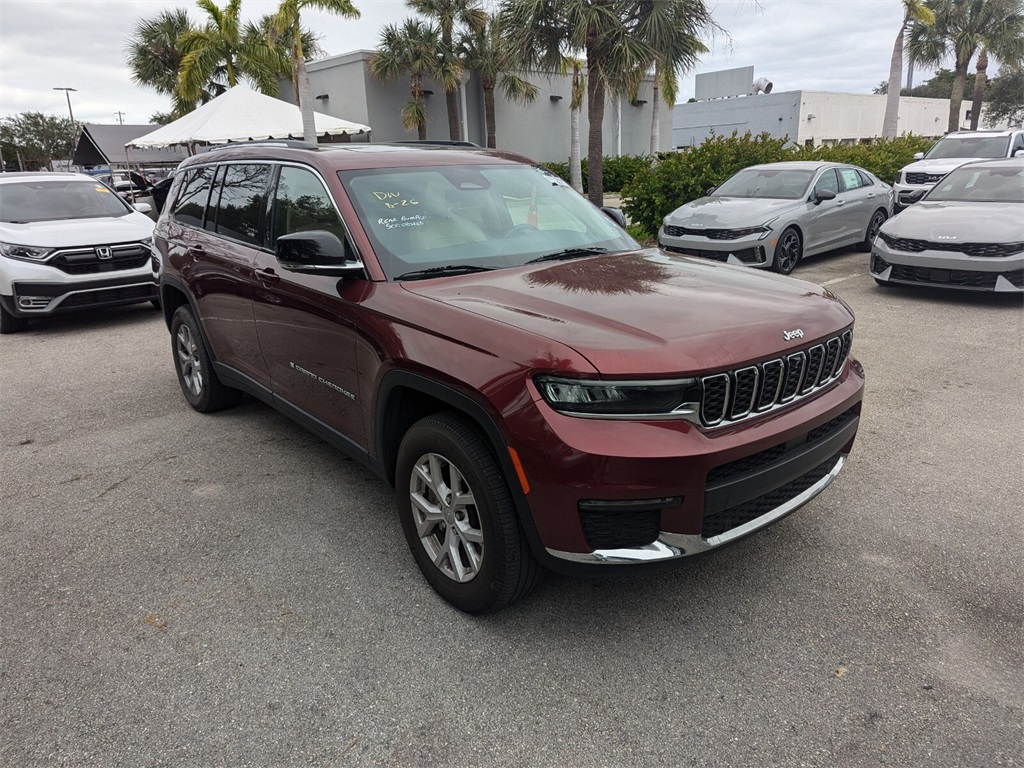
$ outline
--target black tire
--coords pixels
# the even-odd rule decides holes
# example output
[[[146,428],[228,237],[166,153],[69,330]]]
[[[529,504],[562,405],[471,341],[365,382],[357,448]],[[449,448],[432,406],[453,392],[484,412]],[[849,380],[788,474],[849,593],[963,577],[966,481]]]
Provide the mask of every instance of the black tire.
[[[865,238],[858,246],[860,251],[870,253],[873,242],[881,226],[887,220],[887,213],[883,210],[878,208],[873,214],[867,226]]]
[[[412,426],[404,437],[397,458],[396,485],[399,514],[406,539],[419,568],[438,594],[458,609],[473,614],[496,611],[525,595],[538,583],[543,571],[532,555],[521,529],[505,478],[485,442],[468,422],[452,412],[428,416]],[[472,501],[460,507],[456,492],[461,486],[469,490]],[[423,506],[437,507],[432,521]],[[424,506],[412,504],[414,493]]]
[[[781,234],[775,250],[772,267],[774,271],[786,275],[790,274],[802,257],[802,239],[798,230],[793,227],[789,227]]]
[[[172,354],[177,375],[183,394],[190,405],[199,412],[208,413],[232,407],[238,403],[242,393],[221,383],[213,370],[211,360],[197,321],[188,304],[177,308],[172,318],[171,325]]]
[[[24,331],[27,327],[28,322],[27,318],[16,317],[1,306],[0,307],[0,334],[11,334]]]
[[[150,304],[157,309],[162,309],[162,305],[159,298],[155,298],[150,300]]]

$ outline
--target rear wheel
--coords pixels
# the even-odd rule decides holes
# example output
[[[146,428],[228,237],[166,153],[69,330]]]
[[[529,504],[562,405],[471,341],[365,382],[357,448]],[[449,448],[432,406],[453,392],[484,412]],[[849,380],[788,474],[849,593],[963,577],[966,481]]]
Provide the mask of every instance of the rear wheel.
[[[172,318],[171,327],[173,358],[180,386],[186,399],[195,410],[206,413],[235,406],[241,398],[241,391],[224,386],[216,376],[197,321],[191,310],[186,304],[176,310]]]
[[[11,334],[20,332],[26,329],[28,322],[26,318],[17,317],[9,312],[0,305],[0,334]]]
[[[441,413],[423,419],[412,426],[403,439],[398,456],[396,475],[399,513],[405,535],[417,564],[430,584],[447,601],[460,610],[475,614],[498,610],[526,594],[538,582],[542,572],[522,534],[505,478],[486,444],[473,427],[457,414]]]
[[[886,212],[880,209],[874,212],[868,224],[864,241],[858,245],[862,252],[870,252],[874,240],[877,235],[880,228],[887,218]]]
[[[799,232],[794,228],[790,227],[785,230],[780,237],[776,247],[772,269],[781,274],[787,275],[791,273],[799,261],[802,255],[802,239]]]

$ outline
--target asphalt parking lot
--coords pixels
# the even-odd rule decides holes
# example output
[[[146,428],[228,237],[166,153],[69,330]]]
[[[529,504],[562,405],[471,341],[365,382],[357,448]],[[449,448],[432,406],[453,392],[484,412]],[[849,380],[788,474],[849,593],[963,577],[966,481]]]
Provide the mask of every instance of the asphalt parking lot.
[[[27,333],[0,337],[0,766],[494,766],[527,765],[804,766],[1024,766],[1024,311],[1020,297],[883,289],[866,274],[867,255],[850,251],[809,259],[794,276],[828,285],[857,311],[854,351],[869,373],[866,402],[855,452],[836,483],[808,506],[768,530],[662,575],[587,581],[550,576],[534,594],[493,617],[473,618],[453,610],[427,587],[404,544],[390,489],[356,464],[256,400],[211,417],[192,412],[181,395],[171,366],[170,338],[159,314],[147,305],[35,323]]]

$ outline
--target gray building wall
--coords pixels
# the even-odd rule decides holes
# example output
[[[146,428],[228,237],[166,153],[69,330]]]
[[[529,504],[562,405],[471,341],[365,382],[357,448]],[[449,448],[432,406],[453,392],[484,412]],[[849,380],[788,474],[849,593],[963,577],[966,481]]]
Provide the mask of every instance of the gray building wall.
[[[799,139],[801,92],[787,92],[762,95],[720,99],[675,105],[673,109],[672,148],[700,145],[713,131],[719,135],[730,135],[735,130],[741,135],[748,131],[755,135],[766,132],[777,139],[788,135],[794,142]]]
[[[313,96],[328,96],[317,101],[317,111],[337,117],[369,125],[372,130],[370,137],[353,137],[353,141],[366,140],[382,142],[416,139],[417,133],[402,128],[400,110],[409,99],[409,80],[406,75],[390,82],[382,82],[370,75],[366,64],[374,51],[360,50],[307,64]],[[538,161],[564,162],[569,158],[571,77],[538,74],[530,77],[540,92],[533,103],[524,105],[506,100],[496,88],[495,95],[496,141],[498,148],[519,153]],[[621,128],[617,127],[614,97],[608,96],[603,124],[604,155],[649,153],[652,114],[652,89],[649,81],[642,86],[635,105],[621,97]],[[426,79],[423,88],[433,92],[426,100],[429,117],[427,128],[427,139],[444,140],[449,138],[445,94],[436,82]],[[473,76],[466,85],[466,112],[469,141],[486,145],[482,88]],[[662,103],[660,117],[661,150],[672,148],[672,109]],[[586,156],[589,125],[585,105],[580,118],[581,152]],[[292,103],[297,103],[290,82],[283,82],[280,97]]]

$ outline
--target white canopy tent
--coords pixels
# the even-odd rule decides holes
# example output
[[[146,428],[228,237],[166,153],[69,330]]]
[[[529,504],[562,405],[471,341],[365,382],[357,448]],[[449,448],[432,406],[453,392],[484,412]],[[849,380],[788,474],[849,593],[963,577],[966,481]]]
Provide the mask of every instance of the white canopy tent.
[[[270,139],[302,139],[303,135],[300,107],[278,99],[236,86],[185,116],[154,131],[134,139],[126,144],[126,148],[151,149],[181,145],[189,146]],[[314,112],[317,136],[369,133],[371,127]]]

